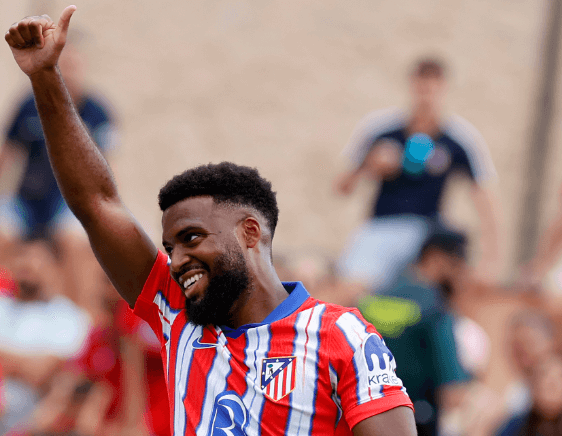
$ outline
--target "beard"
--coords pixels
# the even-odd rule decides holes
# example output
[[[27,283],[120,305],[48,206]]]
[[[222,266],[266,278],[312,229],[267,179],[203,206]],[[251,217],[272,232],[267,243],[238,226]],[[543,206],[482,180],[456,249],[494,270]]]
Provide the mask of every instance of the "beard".
[[[250,279],[248,269],[241,250],[233,249],[217,257],[215,264],[215,274],[209,278],[209,283],[202,298],[197,301],[188,299],[185,304],[185,308],[189,321],[195,324],[203,326],[210,325],[231,325],[233,311],[241,302],[249,292]]]

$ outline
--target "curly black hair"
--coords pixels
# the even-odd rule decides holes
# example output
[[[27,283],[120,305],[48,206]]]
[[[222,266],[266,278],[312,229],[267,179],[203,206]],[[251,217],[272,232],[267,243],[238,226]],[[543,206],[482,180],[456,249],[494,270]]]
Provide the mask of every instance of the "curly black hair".
[[[187,198],[202,196],[211,196],[218,203],[228,203],[252,207],[265,216],[273,238],[277,223],[279,212],[276,199],[276,194],[272,189],[271,183],[259,175],[257,169],[239,165],[229,162],[222,162],[217,164],[202,165],[188,170],[172,178],[161,188],[158,198],[160,209],[164,211],[171,206]]]

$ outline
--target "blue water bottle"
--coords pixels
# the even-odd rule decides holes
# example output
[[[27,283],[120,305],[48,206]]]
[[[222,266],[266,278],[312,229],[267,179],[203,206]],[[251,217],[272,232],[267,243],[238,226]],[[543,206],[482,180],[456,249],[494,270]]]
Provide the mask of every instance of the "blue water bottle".
[[[403,159],[403,170],[409,174],[418,176],[423,173],[427,160],[430,159],[434,152],[435,146],[430,136],[422,133],[416,133],[409,137],[406,143]]]

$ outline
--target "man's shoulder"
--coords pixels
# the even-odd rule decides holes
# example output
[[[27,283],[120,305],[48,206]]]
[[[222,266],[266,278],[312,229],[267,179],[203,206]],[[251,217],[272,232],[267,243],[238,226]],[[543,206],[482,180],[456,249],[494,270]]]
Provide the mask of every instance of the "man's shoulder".
[[[364,116],[356,125],[348,142],[343,151],[343,155],[349,159],[356,165],[360,165],[364,159],[366,153],[372,146],[375,141],[391,132],[396,132],[405,128],[407,124],[407,113],[402,109],[394,107],[373,111]]]
[[[312,301],[315,306],[320,305],[322,306],[322,323],[324,331],[329,331],[336,325],[343,327],[357,323],[363,325],[370,325],[363,317],[358,309],[354,307],[347,307],[312,298],[308,299]]]
[[[478,180],[486,180],[493,179],[496,175],[496,171],[490,153],[489,149],[483,136],[468,120],[456,114],[450,114],[442,124],[441,130],[443,134],[448,140],[449,144],[459,157],[464,153]]]
[[[482,135],[475,126],[463,117],[457,114],[449,114],[442,123],[441,128],[442,133],[453,143],[469,153],[488,148]]]
[[[359,129],[370,132],[374,135],[382,135],[388,132],[396,131],[405,128],[408,122],[408,115],[406,111],[398,107],[391,107],[372,111],[367,114],[359,121],[358,126]]]

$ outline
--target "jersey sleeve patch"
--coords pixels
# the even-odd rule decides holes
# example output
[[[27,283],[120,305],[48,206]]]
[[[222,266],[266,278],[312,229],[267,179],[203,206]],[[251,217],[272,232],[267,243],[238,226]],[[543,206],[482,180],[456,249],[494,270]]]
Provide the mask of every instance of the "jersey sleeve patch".
[[[335,357],[334,368],[337,372],[339,377],[337,389],[345,418],[351,427],[361,420],[402,405],[413,407],[401,380],[396,374],[396,361],[382,338],[372,325],[368,324],[359,314],[353,311],[344,314],[339,317],[333,330],[332,345],[332,352]]]

